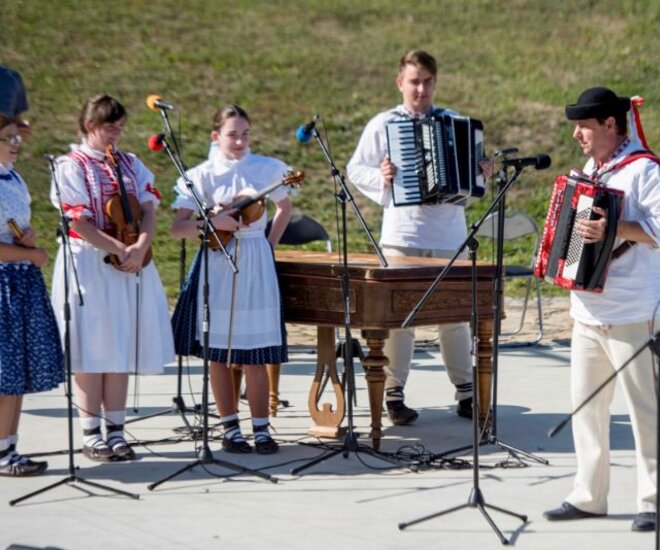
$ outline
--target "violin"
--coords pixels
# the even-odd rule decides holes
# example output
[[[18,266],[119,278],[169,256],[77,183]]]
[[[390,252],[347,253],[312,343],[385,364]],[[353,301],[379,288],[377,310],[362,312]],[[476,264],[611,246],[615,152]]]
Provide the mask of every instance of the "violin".
[[[227,206],[219,205],[211,210],[211,214],[216,214],[224,210],[231,209],[236,209],[232,215],[236,220],[240,219],[241,223],[247,226],[261,218],[266,208],[265,201],[265,196],[278,187],[284,185],[290,187],[299,187],[300,183],[304,180],[304,171],[290,171],[278,182],[258,193],[247,191],[239,193],[234,199],[231,204]],[[222,243],[223,247],[227,245],[233,237],[233,232],[224,230],[217,230],[215,233],[217,240],[214,236],[209,239],[209,247],[213,250],[217,250],[221,247],[218,245],[217,238]]]
[[[113,170],[118,183],[119,192],[108,199],[104,207],[105,212],[110,221],[110,228],[106,231],[109,235],[128,246],[137,243],[140,233],[140,223],[142,216],[142,209],[137,197],[128,194],[125,187],[119,161],[114,152],[112,144],[106,147],[106,159]],[[110,254],[103,260],[121,271],[121,261],[117,255]],[[142,262],[142,267],[146,267],[152,258],[152,251],[150,246]]]

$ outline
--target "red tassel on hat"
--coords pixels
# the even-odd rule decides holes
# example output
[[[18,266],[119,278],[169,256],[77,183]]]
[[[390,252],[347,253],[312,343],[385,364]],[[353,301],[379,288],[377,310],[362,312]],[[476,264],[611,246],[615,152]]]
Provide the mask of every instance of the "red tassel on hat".
[[[638,107],[644,104],[644,99],[640,96],[634,96],[630,98],[631,108],[629,112],[629,123],[631,140],[639,142],[646,150],[651,151],[646,140],[639,113]]]

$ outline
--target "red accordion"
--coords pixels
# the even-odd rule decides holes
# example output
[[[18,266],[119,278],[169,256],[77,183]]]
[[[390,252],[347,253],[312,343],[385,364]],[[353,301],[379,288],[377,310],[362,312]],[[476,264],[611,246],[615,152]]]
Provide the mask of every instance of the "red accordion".
[[[563,288],[596,292],[602,292],[615,240],[618,221],[621,212],[624,193],[619,190],[608,188],[589,179],[585,175],[559,175],[555,181],[534,270],[536,276]],[[577,233],[575,221],[595,219],[598,215],[593,212],[595,205],[606,210],[607,228],[604,241],[586,245]]]

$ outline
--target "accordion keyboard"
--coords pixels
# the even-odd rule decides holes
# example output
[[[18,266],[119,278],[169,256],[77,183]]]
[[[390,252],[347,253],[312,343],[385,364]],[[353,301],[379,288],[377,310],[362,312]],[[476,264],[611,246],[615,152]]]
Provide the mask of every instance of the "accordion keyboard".
[[[387,128],[390,160],[397,168],[392,187],[393,199],[395,204],[419,204],[423,201],[419,183],[420,177],[424,165],[420,149],[416,144],[416,135],[414,123],[408,120],[390,122]]]

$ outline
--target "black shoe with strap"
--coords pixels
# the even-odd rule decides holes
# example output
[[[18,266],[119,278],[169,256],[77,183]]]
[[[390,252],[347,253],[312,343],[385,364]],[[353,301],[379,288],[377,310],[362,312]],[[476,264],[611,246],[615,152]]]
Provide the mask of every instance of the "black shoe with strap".
[[[260,426],[253,426],[253,431],[255,439],[255,449],[258,454],[273,454],[279,451],[279,445],[271,436],[269,432],[269,424],[265,424]]]
[[[245,439],[240,429],[239,420],[235,417],[234,419],[222,422],[224,429],[224,434],[221,441],[222,449],[228,453],[241,454],[248,454],[252,452],[252,448],[248,442]]]
[[[252,448],[250,444],[244,439],[231,439],[223,436],[221,443],[223,450],[229,453],[240,454],[248,454],[252,452]]]

